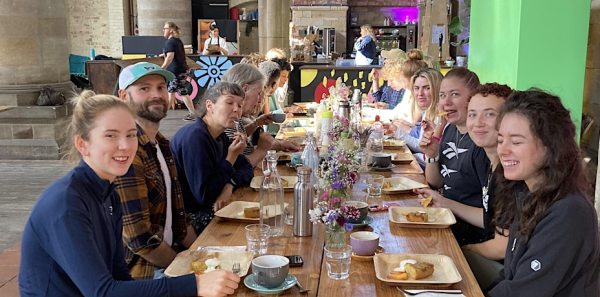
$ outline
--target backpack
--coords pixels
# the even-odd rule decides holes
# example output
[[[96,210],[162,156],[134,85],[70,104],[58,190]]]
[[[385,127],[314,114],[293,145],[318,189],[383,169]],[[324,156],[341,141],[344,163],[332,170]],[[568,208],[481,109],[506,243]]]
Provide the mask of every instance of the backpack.
[[[43,86],[40,91],[40,93],[37,99],[36,104],[36,105],[41,106],[45,106],[62,105],[66,102],[64,95],[63,95],[59,92],[55,90],[50,86]]]

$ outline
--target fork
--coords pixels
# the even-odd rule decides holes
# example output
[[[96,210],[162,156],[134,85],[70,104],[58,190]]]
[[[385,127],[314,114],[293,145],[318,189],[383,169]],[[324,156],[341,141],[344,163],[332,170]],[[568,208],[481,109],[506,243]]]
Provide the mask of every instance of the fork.
[[[235,274],[239,274],[240,272],[240,268],[241,270],[240,264],[239,262],[235,262],[232,267],[232,272]]]
[[[401,287],[396,287],[398,291],[402,292],[405,296],[416,296],[422,294],[428,293],[445,294],[457,295],[463,293],[460,291],[444,291],[430,290],[426,290],[413,293],[414,292],[409,292],[405,290],[400,288]]]

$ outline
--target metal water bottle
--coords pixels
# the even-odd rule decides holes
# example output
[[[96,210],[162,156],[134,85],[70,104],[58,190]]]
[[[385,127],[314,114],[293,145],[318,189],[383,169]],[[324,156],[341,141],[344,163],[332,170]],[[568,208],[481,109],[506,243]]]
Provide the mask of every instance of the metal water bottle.
[[[339,101],[338,112],[338,116],[342,116],[349,120],[350,118],[350,103],[346,100],[341,100]]]
[[[297,168],[298,176],[298,181],[295,185],[294,190],[294,201],[293,236],[311,236],[312,234],[313,225],[310,220],[309,210],[313,209],[313,204],[314,188],[311,182],[312,169],[307,166],[301,166]]]

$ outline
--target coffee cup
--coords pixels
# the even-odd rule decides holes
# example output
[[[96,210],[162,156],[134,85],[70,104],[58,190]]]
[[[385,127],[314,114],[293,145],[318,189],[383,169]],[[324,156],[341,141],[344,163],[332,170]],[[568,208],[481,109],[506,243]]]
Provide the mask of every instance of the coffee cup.
[[[368,213],[368,205],[366,202],[360,201],[346,201],[346,205],[349,206],[353,206],[357,208],[359,210],[360,216],[358,219],[349,219],[348,222],[353,224],[357,224],[362,223],[365,219]]]
[[[379,234],[373,232],[367,231],[358,231],[360,232],[355,232],[350,235],[352,248],[355,254],[362,256],[370,256],[374,255],[379,245]]]
[[[451,67],[454,66],[455,61],[453,60],[446,60],[445,63],[447,67]]]
[[[285,120],[287,116],[285,113],[273,113],[271,114],[272,120],[276,123],[283,123]]]
[[[296,165],[303,164],[302,159],[302,152],[295,152],[291,154],[291,164],[295,166]]]
[[[254,282],[260,286],[267,288],[274,288],[280,286],[285,280],[289,272],[289,259],[285,257],[277,255],[267,255],[263,256],[260,256],[252,260],[252,267]]]
[[[374,167],[375,166],[383,168],[388,168],[391,163],[391,154],[387,153],[374,153],[372,157],[372,162]]]

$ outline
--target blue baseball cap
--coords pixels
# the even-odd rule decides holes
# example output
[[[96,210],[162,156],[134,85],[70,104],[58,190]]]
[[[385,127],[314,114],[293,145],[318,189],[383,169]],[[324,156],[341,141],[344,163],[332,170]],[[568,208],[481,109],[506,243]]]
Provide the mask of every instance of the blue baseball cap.
[[[167,83],[175,78],[174,74],[167,70],[162,69],[161,67],[155,64],[146,62],[140,62],[135,64],[134,64],[127,67],[122,70],[119,76],[119,89],[125,89],[142,77],[148,75],[155,74],[160,75],[164,77]]]

